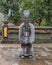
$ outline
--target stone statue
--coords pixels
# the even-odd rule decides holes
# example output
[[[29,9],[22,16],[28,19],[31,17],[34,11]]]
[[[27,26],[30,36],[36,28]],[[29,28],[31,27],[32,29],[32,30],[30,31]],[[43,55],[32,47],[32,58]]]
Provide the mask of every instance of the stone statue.
[[[35,40],[34,25],[33,24],[29,22],[29,18],[30,14],[29,10],[24,10],[23,14],[25,21],[24,19],[24,23],[21,24],[19,28],[19,40],[21,44],[21,46],[20,57],[24,58],[25,57],[32,57],[33,55],[33,49],[32,44]]]

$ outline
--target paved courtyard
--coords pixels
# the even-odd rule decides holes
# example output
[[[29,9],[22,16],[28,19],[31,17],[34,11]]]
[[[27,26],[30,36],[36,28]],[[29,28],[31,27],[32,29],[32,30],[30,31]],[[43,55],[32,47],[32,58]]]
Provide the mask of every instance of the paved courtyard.
[[[18,44],[14,45],[16,44],[1,44],[0,47],[0,65],[52,65],[52,47],[48,46],[48,47],[41,45],[42,44],[38,45],[36,43],[36,46],[34,46],[34,57],[31,59],[20,59],[19,56],[19,51],[18,50],[20,46],[19,43],[17,47],[16,45]]]
[[[34,50],[34,57],[31,59],[20,59],[19,56],[19,52],[20,44],[18,44],[12,43],[14,44],[10,43],[2,44],[1,41],[2,38],[0,36],[0,65],[52,65],[52,43],[49,43],[45,44],[47,43],[35,44],[37,43],[33,44]]]

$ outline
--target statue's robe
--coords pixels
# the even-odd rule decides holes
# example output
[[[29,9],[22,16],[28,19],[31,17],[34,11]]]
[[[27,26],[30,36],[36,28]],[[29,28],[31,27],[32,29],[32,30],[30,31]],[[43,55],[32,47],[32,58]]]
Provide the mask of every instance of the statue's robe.
[[[29,37],[30,38],[24,37],[21,33],[23,32],[22,27],[24,24],[23,22],[19,27],[19,41],[22,43],[33,43],[35,40],[35,29],[33,24],[31,23],[29,23],[30,29],[31,29],[31,33]],[[29,41],[26,40],[27,38],[28,40]]]

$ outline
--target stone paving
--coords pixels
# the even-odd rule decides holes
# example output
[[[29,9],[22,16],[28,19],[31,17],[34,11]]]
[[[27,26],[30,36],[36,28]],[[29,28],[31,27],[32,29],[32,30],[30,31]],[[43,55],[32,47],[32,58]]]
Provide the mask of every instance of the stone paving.
[[[16,47],[17,48],[11,47],[13,48],[9,47],[0,47],[0,65],[52,65],[52,48],[44,47],[40,47],[42,46],[38,47],[34,47],[34,57],[31,59],[20,59],[19,56],[19,51],[17,50],[20,50]]]

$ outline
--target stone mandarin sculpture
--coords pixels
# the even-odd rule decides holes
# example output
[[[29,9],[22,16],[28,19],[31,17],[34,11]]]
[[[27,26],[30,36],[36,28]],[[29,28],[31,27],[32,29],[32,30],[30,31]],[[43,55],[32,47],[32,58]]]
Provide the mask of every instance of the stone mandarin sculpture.
[[[24,10],[23,12],[23,16],[25,20],[24,19],[24,23],[21,24],[19,28],[19,40],[21,44],[21,46],[20,57],[24,58],[25,57],[33,57],[33,49],[32,44],[35,40],[34,25],[33,24],[29,22],[30,13],[29,10]]]

